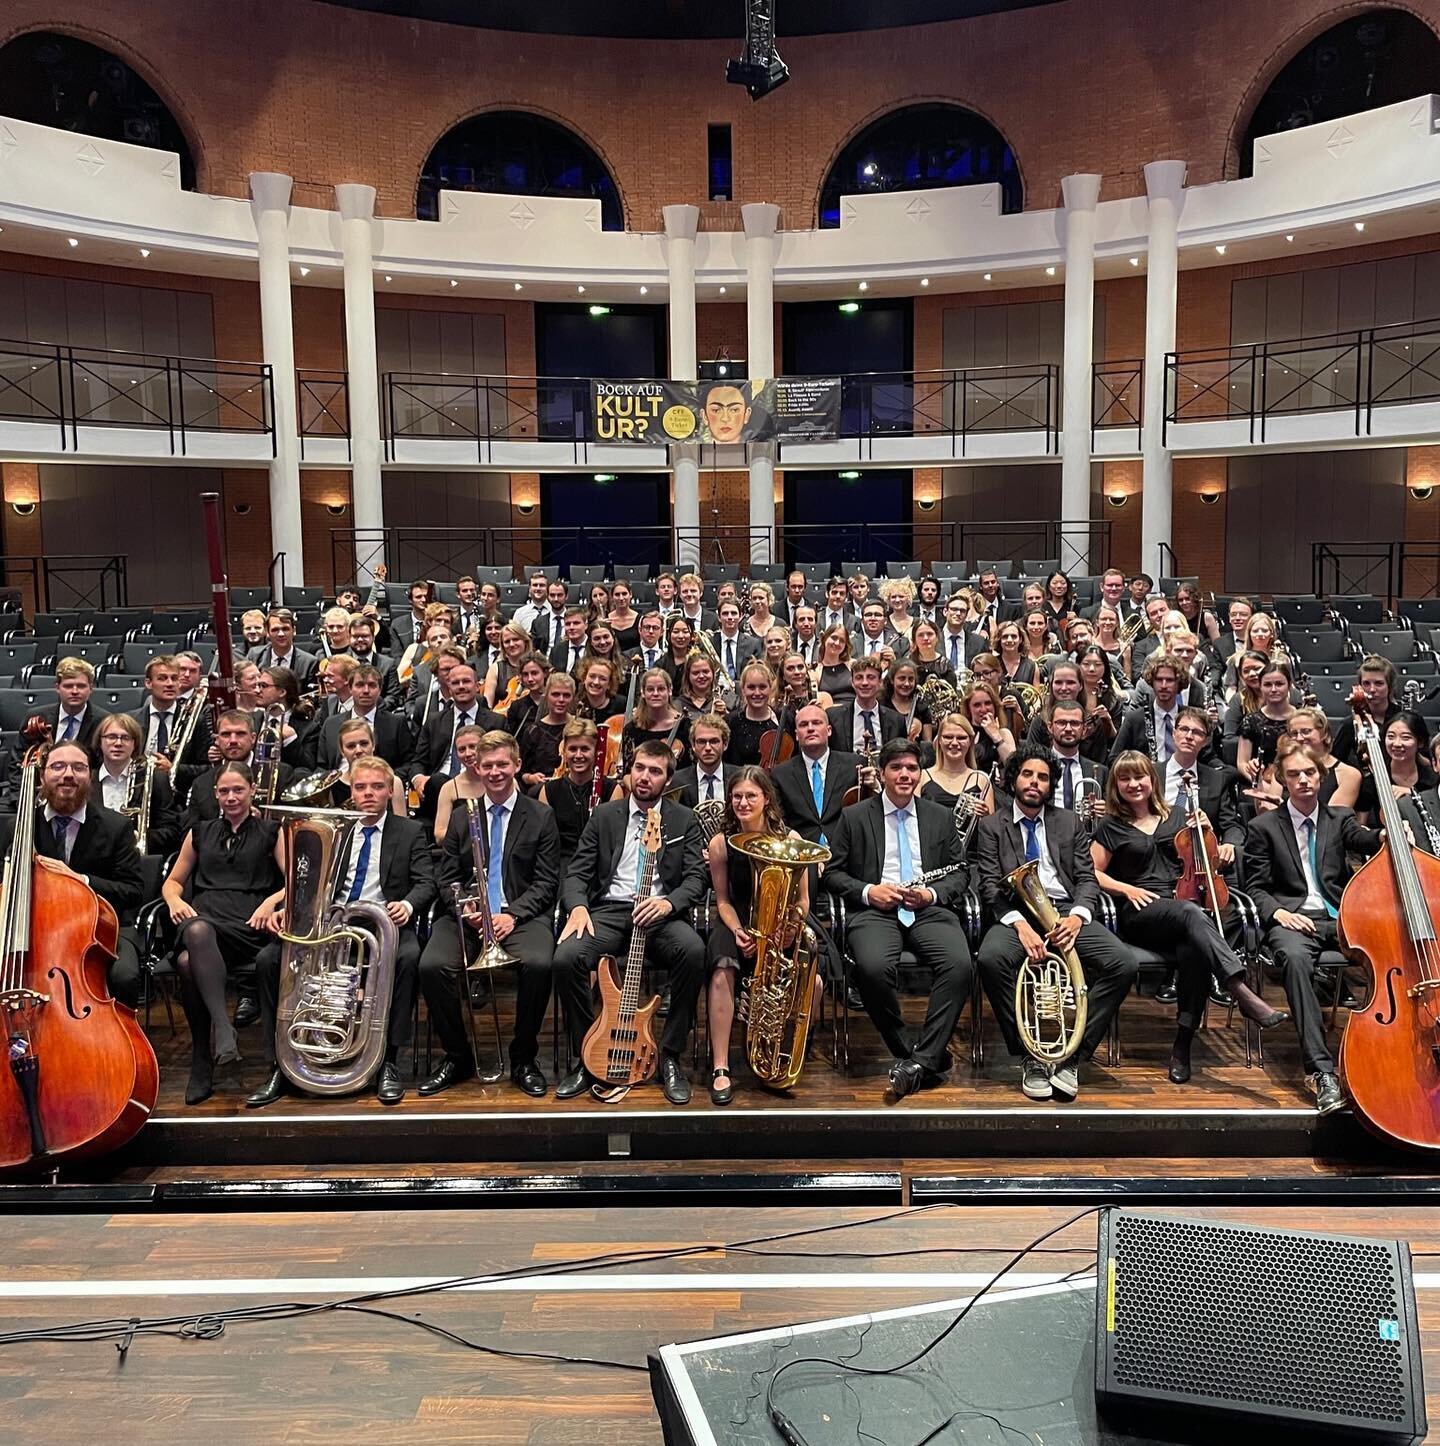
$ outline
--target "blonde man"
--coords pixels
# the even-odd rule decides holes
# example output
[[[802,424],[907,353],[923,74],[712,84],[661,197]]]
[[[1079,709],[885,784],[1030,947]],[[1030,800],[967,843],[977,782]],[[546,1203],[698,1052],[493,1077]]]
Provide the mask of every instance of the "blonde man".
[[[95,734],[99,724],[110,712],[91,701],[95,677],[94,668],[84,659],[68,657],[60,660],[56,668],[56,685],[59,701],[54,709],[48,710],[42,715],[51,726],[53,740],[59,742],[77,742],[95,757]]]

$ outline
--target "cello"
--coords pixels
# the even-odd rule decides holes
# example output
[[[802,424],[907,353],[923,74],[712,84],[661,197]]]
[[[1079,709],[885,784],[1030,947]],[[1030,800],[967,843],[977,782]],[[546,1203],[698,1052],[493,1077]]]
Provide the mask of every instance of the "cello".
[[[1380,731],[1359,688],[1351,697],[1357,739],[1362,743],[1373,774],[1385,837],[1380,849],[1355,872],[1340,899],[1338,923],[1339,944],[1346,956],[1369,965],[1373,987],[1366,1007],[1353,1012],[1341,1042],[1339,1070],[1356,1109],[1367,1126],[1381,1136],[1417,1148],[1440,1149],[1440,940],[1437,936],[1436,910],[1440,897],[1440,860],[1410,846],[1389,777]]]
[[[0,1067],[0,1169],[47,1166],[109,1151],[125,1143],[140,1129],[156,1104],[159,1076],[155,1054],[133,1011],[115,1001],[107,989],[107,968],[117,952],[118,922],[114,908],[59,862],[36,854],[34,839],[39,772],[49,730],[45,724],[26,733],[31,744],[21,767],[16,827],[0,886],[0,1008],[8,1068]]]

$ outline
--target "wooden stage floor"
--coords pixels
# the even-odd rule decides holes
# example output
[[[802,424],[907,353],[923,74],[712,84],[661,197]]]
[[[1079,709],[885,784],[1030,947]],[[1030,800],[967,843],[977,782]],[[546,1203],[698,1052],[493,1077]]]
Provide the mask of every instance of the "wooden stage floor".
[[[386,1308],[504,1350],[595,1357],[636,1367],[660,1344],[969,1296],[1025,1244],[1078,1212],[1050,1207],[945,1207],[903,1214],[858,1208],[723,1209],[698,1205],[683,1212],[633,1208],[202,1215],[64,1214],[10,1216],[0,1285],[4,1330],[35,1328],[102,1317],[184,1316],[293,1300],[310,1304],[448,1278],[545,1269],[549,1277],[485,1282],[472,1289],[407,1296]],[[91,1445],[105,1430],[161,1446],[214,1436],[235,1442],[485,1443],[490,1446],[655,1446],[662,1438],[643,1371],[491,1356],[450,1344],[400,1322],[354,1313],[320,1312],[285,1321],[231,1322],[216,1340],[138,1337],[123,1358],[105,1341],[12,1345],[0,1350],[5,1439]],[[1413,1249],[1431,1421],[1440,1417],[1440,1218],[1418,1209],[1229,1209],[1202,1213],[1238,1223],[1406,1239]],[[1096,1226],[1090,1217],[1050,1244],[1075,1253],[1038,1253],[1021,1262],[1006,1285],[1036,1284],[1092,1265]],[[616,1252],[664,1253],[698,1246],[683,1259],[600,1262]],[[757,1242],[759,1237],[820,1227],[845,1227],[786,1241]],[[992,1442],[977,1421],[958,1439]],[[1004,1400],[979,1402],[1004,1417]]]

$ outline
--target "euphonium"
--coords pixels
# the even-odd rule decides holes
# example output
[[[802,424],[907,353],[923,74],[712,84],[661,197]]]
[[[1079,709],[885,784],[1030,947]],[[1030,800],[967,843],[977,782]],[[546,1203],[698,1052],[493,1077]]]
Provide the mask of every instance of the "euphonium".
[[[755,939],[756,965],[750,988],[746,1041],[747,1059],[757,1079],[770,1088],[789,1089],[797,1082],[803,1067],[814,1001],[820,946],[818,935],[802,920],[797,903],[805,870],[829,860],[830,849],[795,838],[741,834],[730,837],[729,844],[752,861],[754,877],[749,931]]]
[[[336,1095],[362,1089],[371,1081],[383,1060],[395,971],[397,928],[384,908],[376,904],[335,901],[336,889],[345,876],[349,839],[363,815],[354,811],[317,811],[270,805],[264,811],[282,821],[287,869],[277,1016],[276,1060],[280,1069],[299,1088],[317,1095]]]
[[[1033,1058],[1057,1066],[1072,1056],[1081,1044],[1088,1012],[1088,988],[1080,961],[1073,947],[1061,952],[1047,946],[1047,953],[1041,961],[1023,960],[1015,984],[1016,1024],[1022,1043]],[[1009,873],[1004,880],[1031,924],[1043,938],[1059,923],[1059,913],[1039,881],[1039,860],[1031,860]]]

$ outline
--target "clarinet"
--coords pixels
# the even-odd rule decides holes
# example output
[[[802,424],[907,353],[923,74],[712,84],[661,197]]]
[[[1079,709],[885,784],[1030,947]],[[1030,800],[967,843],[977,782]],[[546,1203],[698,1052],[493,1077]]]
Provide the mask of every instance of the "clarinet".
[[[1411,797],[1416,810],[1424,827],[1429,846],[1428,852],[1440,858],[1440,828],[1432,817],[1419,792],[1414,792]]]

